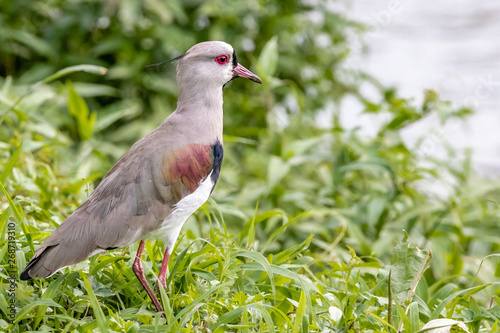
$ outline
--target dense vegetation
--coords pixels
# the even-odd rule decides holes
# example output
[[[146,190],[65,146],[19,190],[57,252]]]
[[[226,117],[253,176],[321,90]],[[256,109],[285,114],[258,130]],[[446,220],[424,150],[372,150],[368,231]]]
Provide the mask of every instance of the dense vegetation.
[[[435,112],[443,122],[466,117],[472,110],[455,109],[428,90],[421,105],[399,97],[396,90],[381,86],[377,80],[344,65],[350,51],[349,40],[365,28],[331,11],[331,3],[308,1],[133,1],[0,1],[0,210],[0,284],[0,330],[15,332],[39,331],[56,332],[226,332],[419,332],[432,319],[449,318],[463,323],[469,332],[497,332],[500,309],[498,278],[500,271],[499,183],[476,178],[467,157],[457,165],[416,154],[401,140],[400,131]],[[241,63],[258,73],[265,83],[260,87],[237,79],[225,88],[225,157],[219,181],[211,199],[187,223],[169,265],[167,288],[162,298],[166,319],[154,313],[152,304],[130,269],[138,244],[105,252],[43,280],[17,282],[15,293],[16,320],[10,319],[10,275],[17,277],[40,243],[81,204],[122,153],[135,141],[149,132],[176,108],[175,66],[164,60],[177,56],[197,42],[222,39],[234,45]],[[342,101],[355,98],[368,112],[387,120],[374,137],[345,128],[341,117],[350,111]],[[143,260],[148,278],[154,283],[163,254],[160,242],[148,242]],[[450,188],[448,196],[434,196],[421,189],[423,178]],[[370,86],[378,97],[366,96],[360,86]],[[450,150],[450,160],[462,155]]]

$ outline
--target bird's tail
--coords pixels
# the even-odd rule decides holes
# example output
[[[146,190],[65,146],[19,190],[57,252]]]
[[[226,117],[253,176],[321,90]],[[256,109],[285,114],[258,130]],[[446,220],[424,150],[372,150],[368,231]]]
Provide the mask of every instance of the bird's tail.
[[[44,258],[54,246],[46,247],[39,255],[35,254],[21,274],[20,277],[21,280],[28,280],[32,278],[40,278],[47,277],[55,273],[50,271],[45,268],[43,264]]]
[[[101,250],[93,240],[95,236],[95,232],[89,228],[89,224],[83,221],[79,221],[71,216],[66,221],[61,224],[37,250],[35,254],[21,274],[20,280],[28,280],[32,278],[43,278],[48,277],[65,267],[83,261]]]
[[[61,269],[70,265],[72,265],[82,261],[97,253],[102,250],[97,248],[93,249],[86,249],[83,251],[78,251],[78,245],[73,248],[68,248],[67,244],[47,245],[43,244],[36,252],[34,256],[20,275],[20,280],[28,280],[32,278],[44,278],[49,277]]]

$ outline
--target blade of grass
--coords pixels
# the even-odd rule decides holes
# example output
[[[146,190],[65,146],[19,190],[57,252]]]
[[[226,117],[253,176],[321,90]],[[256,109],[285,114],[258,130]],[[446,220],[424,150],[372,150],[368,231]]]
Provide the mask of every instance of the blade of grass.
[[[201,306],[206,304],[201,301],[207,300],[209,296],[217,290],[220,289],[225,288],[232,284],[232,282],[225,282],[212,287],[206,291],[196,299],[189,304],[189,305],[184,308],[175,316],[174,321],[175,322],[184,317],[184,315],[196,306],[196,310],[197,309]],[[169,323],[167,327],[167,331],[171,331],[173,327],[172,328],[172,324]]]
[[[391,276],[392,270],[389,270],[388,281],[388,319],[387,317],[388,326],[392,327],[393,319],[393,299],[391,283]]]
[[[242,317],[240,323],[246,328],[242,329],[242,333],[247,333],[249,332],[247,327],[248,327],[250,323],[249,322],[248,313],[246,305],[244,305],[243,308],[243,312]]]
[[[374,318],[382,323],[386,326],[393,330],[395,332],[397,332],[395,328],[385,320],[377,315],[373,313],[370,312],[366,312],[366,314]]]
[[[267,328],[269,332],[270,333],[274,333],[275,331],[275,325],[268,311],[258,303],[256,303],[257,308],[259,309],[265,322],[266,322]]]
[[[94,312],[94,315],[101,333],[105,333],[108,332],[109,327],[105,316],[96,297],[94,292],[91,287],[87,277],[82,278],[84,279],[85,287],[89,297],[91,306]]]
[[[31,235],[28,231],[24,222],[24,218],[8,193],[4,186],[2,182],[0,182],[0,190],[3,192],[7,199],[9,203],[9,205],[13,213],[16,220],[19,224],[25,235],[31,250],[33,253],[35,252],[32,240]]]
[[[116,256],[118,257],[114,257],[108,258],[100,262],[96,265],[92,267],[89,273],[90,276],[94,275],[98,272],[103,268],[110,265],[112,263],[119,260],[125,259],[129,259],[129,257],[123,256]]]
[[[296,312],[293,329],[293,333],[299,333],[302,323],[302,319],[305,314],[306,308],[306,299],[304,291],[301,291],[301,293],[298,306]]]
[[[444,308],[451,300],[460,295],[466,293],[472,292],[472,294],[477,292],[487,287],[492,284],[487,284],[480,286],[466,289],[458,291],[450,295],[441,302],[436,308],[429,319],[429,321],[436,319],[439,317],[441,312]]]
[[[419,304],[416,302],[412,302],[414,303],[411,303],[408,309],[408,317],[410,324],[410,330],[411,332],[415,332],[419,330]]]
[[[274,276],[270,265],[266,258],[261,254],[258,252],[247,251],[243,251],[239,253],[236,255],[248,258],[253,260],[257,262],[263,266],[268,275],[271,285],[271,287],[273,294],[274,303],[276,303],[276,289],[274,280]]]
[[[163,307],[165,316],[167,320],[167,323],[173,323],[174,321],[173,310],[171,306],[169,298],[166,293],[166,289],[165,291],[161,283],[159,287],[160,291],[161,300]]]
[[[57,279],[57,280],[52,282],[43,294],[41,299],[53,299],[61,284],[64,280],[66,277],[66,275],[60,275]],[[45,311],[46,313],[47,306],[40,306],[37,312],[36,318],[33,327],[37,328],[41,321],[44,317]]]
[[[13,168],[17,162],[19,157],[20,152],[22,147],[22,142],[16,149],[9,160],[5,165],[1,175],[0,176],[0,183],[4,184],[7,179],[12,171]]]
[[[11,211],[10,207],[6,207],[6,208],[0,215],[0,227],[1,233],[0,238],[0,242],[3,242],[6,238],[8,226],[8,218],[10,215]],[[4,255],[4,253],[0,252],[0,260],[2,260]],[[7,246],[7,241],[6,244]]]
[[[86,64],[81,65],[70,66],[59,71],[49,76],[36,84],[37,85],[47,83],[76,72],[85,72],[98,75],[105,75],[108,70],[104,67]]]
[[[220,326],[231,322],[242,315],[243,312],[246,311],[246,306],[241,306],[237,308],[222,315],[219,319],[214,325],[210,327],[210,330],[213,331]],[[252,308],[255,306],[250,306],[247,308]]]
[[[15,324],[22,320],[34,307],[42,305],[44,306],[57,307],[61,307],[61,306],[50,299],[41,299],[29,304],[24,307],[17,313],[16,318],[14,321],[14,325]]]

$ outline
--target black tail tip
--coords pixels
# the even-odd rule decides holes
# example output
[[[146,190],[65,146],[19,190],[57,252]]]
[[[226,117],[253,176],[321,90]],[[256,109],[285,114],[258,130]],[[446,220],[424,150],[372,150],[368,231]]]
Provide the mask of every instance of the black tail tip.
[[[36,255],[40,250],[39,248],[27,265],[23,271],[20,276],[20,279],[25,281],[28,280],[32,279],[32,276],[30,276],[29,272],[35,265],[47,252],[47,250],[51,248],[53,246],[47,246],[40,254]]]
[[[32,279],[33,278],[29,275],[28,270],[29,269],[25,269],[21,274],[19,279],[24,281]]]

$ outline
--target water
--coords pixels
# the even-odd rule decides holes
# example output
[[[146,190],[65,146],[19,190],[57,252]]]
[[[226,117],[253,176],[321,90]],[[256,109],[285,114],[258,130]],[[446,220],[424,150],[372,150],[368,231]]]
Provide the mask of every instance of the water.
[[[474,105],[477,113],[462,123],[442,127],[436,117],[425,119],[404,132],[404,138],[410,146],[414,146],[418,138],[425,134],[430,144],[418,153],[445,158],[444,147],[439,135],[457,148],[471,147],[474,151],[473,160],[474,169],[481,175],[500,176],[500,1],[452,0],[433,1],[429,0],[355,0],[344,4],[343,12],[349,17],[374,27],[372,32],[365,35],[362,39],[368,47],[368,53],[358,49],[350,60],[351,65],[362,69],[373,75],[387,86],[395,86],[403,97],[418,97],[417,101],[421,100],[423,89],[435,89],[443,99],[452,101],[455,106]],[[359,117],[354,113],[345,117],[345,121],[352,126],[361,124],[367,132],[373,129],[373,118]],[[355,107],[351,100],[342,107]],[[432,131],[440,133],[437,137]]]

